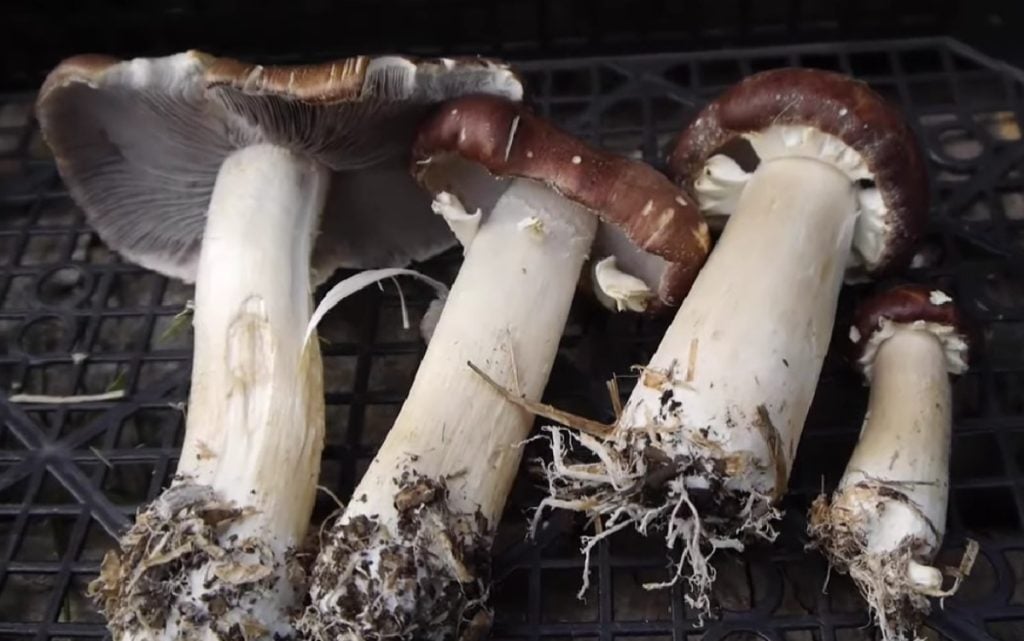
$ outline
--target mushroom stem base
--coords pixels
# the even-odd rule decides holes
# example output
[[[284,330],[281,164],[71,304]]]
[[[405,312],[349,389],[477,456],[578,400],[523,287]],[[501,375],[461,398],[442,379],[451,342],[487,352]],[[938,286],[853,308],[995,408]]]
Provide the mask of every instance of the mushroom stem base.
[[[708,561],[717,549],[743,549],[745,539],[775,540],[773,524],[780,514],[773,506],[773,498],[753,490],[753,483],[744,483],[743,469],[749,464],[749,456],[727,454],[719,447],[701,447],[688,443],[682,431],[619,430],[613,439],[602,441],[566,428],[547,427],[554,459],[546,470],[549,494],[541,503],[534,516],[532,530],[536,530],[545,508],[566,509],[584,512],[602,520],[600,533],[582,539],[582,550],[586,558],[580,599],[588,588],[590,551],[603,539],[630,526],[642,535],[662,530],[669,549],[681,551],[666,581],[644,585],[645,589],[669,588],[685,578],[688,584],[687,604],[706,615],[710,610],[709,592],[716,573]],[[582,456],[596,462],[575,462],[568,458]]]
[[[100,605],[115,638],[142,641],[203,641],[292,637],[292,597],[304,590],[305,571],[295,550],[276,552],[261,538],[229,535],[225,531],[254,518],[254,511],[225,500],[212,489],[179,477],[162,495],[138,515],[135,523],[120,541],[120,555],[110,551],[103,561],[100,575],[89,587],[90,594]]]
[[[808,532],[827,557],[833,568],[850,576],[867,603],[881,631],[883,641],[918,641],[917,627],[930,610],[928,596],[943,596],[941,585],[922,585],[915,581],[911,569],[911,565],[923,566],[930,558],[930,543],[910,536],[897,545],[886,550],[870,551],[868,541],[870,525],[861,513],[849,518],[846,512],[831,505],[825,496],[819,496],[813,503],[809,516]],[[880,493],[877,498],[878,505],[894,500],[890,493]]]
[[[332,527],[330,541],[322,551],[314,570],[311,606],[297,627],[312,641],[398,639],[423,639],[429,641],[473,641],[484,638],[490,627],[491,613],[485,604],[490,580],[490,539],[488,523],[479,511],[473,514],[453,512],[449,507],[446,484],[406,470],[395,501],[399,514],[397,528],[391,529],[376,516],[357,516]]]

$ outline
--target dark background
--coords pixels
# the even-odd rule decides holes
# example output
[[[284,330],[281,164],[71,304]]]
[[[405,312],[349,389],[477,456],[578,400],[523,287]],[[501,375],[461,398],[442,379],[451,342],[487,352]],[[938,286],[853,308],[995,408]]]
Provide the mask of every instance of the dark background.
[[[269,59],[317,59],[362,53],[487,54],[517,59],[711,49],[768,44],[945,35],[956,37],[992,55],[1018,63],[1024,62],[1024,48],[1018,46],[1024,21],[1024,2],[989,0],[498,0],[193,0],[147,1],[112,0],[17,0],[0,4],[0,89],[28,89],[38,86],[47,71],[65,56],[88,51],[122,56],[153,56],[195,47],[223,55]]]

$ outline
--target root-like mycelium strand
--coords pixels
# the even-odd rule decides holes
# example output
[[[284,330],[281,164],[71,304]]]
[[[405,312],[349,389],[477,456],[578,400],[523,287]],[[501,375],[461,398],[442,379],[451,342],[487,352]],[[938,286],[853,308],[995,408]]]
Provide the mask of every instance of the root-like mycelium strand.
[[[600,533],[581,539],[586,560],[580,597],[588,590],[589,554],[599,541],[631,526],[642,535],[661,530],[670,549],[680,549],[680,556],[665,582],[644,584],[646,589],[668,588],[685,578],[690,588],[686,603],[706,614],[710,609],[709,591],[716,574],[709,561],[717,549],[742,549],[744,539],[774,540],[776,533],[771,524],[779,515],[769,495],[735,483],[737,475],[755,465],[752,457],[739,453],[727,454],[717,443],[689,441],[680,430],[644,429],[621,430],[607,441],[565,428],[547,427],[554,459],[545,467],[549,496],[542,501],[532,521],[535,530],[546,507],[582,511],[602,519]],[[584,455],[594,462],[570,461],[570,449]]]
[[[880,553],[869,553],[862,522],[850,522],[851,515],[839,510],[831,511],[827,497],[819,496],[813,503],[809,517],[809,532],[815,540],[824,542],[823,549],[833,567],[849,575],[855,582],[882,630],[885,638],[895,640],[914,639],[918,621],[930,610],[926,591],[912,581],[907,569],[919,552],[919,548],[928,548],[928,542],[908,537],[892,550]]]
[[[290,627],[268,630],[263,626],[266,621],[286,622],[294,612],[281,612],[269,617],[267,610],[287,601],[279,595],[301,593],[305,584],[305,572],[297,553],[277,554],[259,537],[242,537],[227,532],[252,517],[253,511],[222,499],[212,488],[181,479],[139,514],[134,525],[121,540],[121,555],[111,552],[103,560],[100,576],[90,585],[90,593],[98,600],[116,638],[128,639],[195,640],[213,638],[234,641],[290,635]]]
[[[918,641],[918,625],[930,611],[929,597],[946,597],[955,593],[962,579],[969,574],[977,554],[977,543],[970,541],[958,567],[939,569],[928,564],[935,543],[923,537],[907,536],[884,550],[872,551],[865,528],[868,517],[864,510],[848,509],[830,502],[823,494],[813,502],[809,516],[809,533],[836,570],[849,574],[865,599],[886,641]],[[908,510],[927,522],[923,513],[906,495],[885,485],[862,483],[846,491],[859,494],[879,510],[878,520],[884,519],[884,510]],[[951,582],[944,581],[944,577],[952,578]]]
[[[490,579],[490,529],[482,513],[463,514],[450,510],[445,482],[405,472],[394,502],[400,518],[395,532],[375,518],[359,515],[336,525],[315,569],[310,613],[298,626],[313,641],[412,638],[434,641],[473,641],[483,637],[489,629],[491,614],[485,603]]]

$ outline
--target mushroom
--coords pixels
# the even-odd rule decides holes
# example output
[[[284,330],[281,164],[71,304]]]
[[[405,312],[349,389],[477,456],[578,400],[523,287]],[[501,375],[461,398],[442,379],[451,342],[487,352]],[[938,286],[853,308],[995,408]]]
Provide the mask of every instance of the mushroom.
[[[939,289],[918,285],[908,285],[886,290],[861,304],[849,334],[857,353],[857,366],[870,384],[870,398],[859,440],[831,502],[822,494],[811,508],[809,531],[835,567],[850,574],[868,602],[886,641],[914,640],[918,615],[928,612],[928,596],[947,596],[956,590],[943,588],[943,572],[930,564],[943,539],[948,498],[952,403],[949,376],[967,371],[969,338],[952,298]]]
[[[522,90],[516,77],[504,67],[484,60],[418,62],[398,57],[359,57],[307,67],[266,67],[190,52],[163,58],[122,61],[100,56],[80,56],[63,61],[48,77],[38,98],[38,118],[67,187],[101,237],[125,258],[166,275],[196,282],[194,362],[185,438],[175,481],[143,512],[121,541],[121,555],[109,554],[94,588],[116,639],[275,637],[292,635],[289,614],[299,598],[301,572],[294,555],[305,536],[314,500],[324,428],[322,371],[317,342],[303,340],[310,315],[312,281],[321,280],[337,267],[402,263],[429,255],[451,244],[413,181],[401,169],[417,122],[437,101],[466,92],[484,91],[518,99]]]
[[[566,459],[566,443],[580,440],[574,433],[552,429],[555,464],[550,473],[551,495],[540,507],[569,507],[605,518],[600,535],[585,539],[584,549],[624,528],[663,527],[669,547],[683,547],[673,578],[660,586],[675,584],[688,562],[694,607],[708,609],[707,590],[714,575],[706,560],[715,548],[740,546],[744,534],[772,538],[775,503],[785,490],[794,455],[832,333],[844,268],[851,263],[873,274],[905,261],[926,214],[927,184],[923,161],[909,129],[889,106],[864,84],[834,73],[787,69],[760,73],[742,81],[704,109],[681,135],[669,165],[678,182],[693,186],[705,207],[733,208],[722,235],[631,394],[613,434],[605,440],[585,439],[577,444],[596,455],[602,464],[570,464]],[[744,138],[761,159],[755,170],[740,181],[736,163],[715,153],[736,146]]]
[[[495,97],[475,96],[447,102],[421,128],[413,150],[415,176],[435,197],[435,208],[453,220],[477,219],[476,231],[459,235],[469,246],[404,405],[345,511],[329,532],[313,572],[310,608],[302,629],[313,638],[410,639],[475,638],[490,622],[486,602],[491,541],[519,463],[533,418],[486,381],[509,387],[521,402],[536,402],[546,385],[581,271],[600,220],[616,227],[638,247],[667,261],[657,288],[659,304],[673,304],[683,297],[708,249],[707,227],[685,194],[650,166],[593,149],[516,104]]]

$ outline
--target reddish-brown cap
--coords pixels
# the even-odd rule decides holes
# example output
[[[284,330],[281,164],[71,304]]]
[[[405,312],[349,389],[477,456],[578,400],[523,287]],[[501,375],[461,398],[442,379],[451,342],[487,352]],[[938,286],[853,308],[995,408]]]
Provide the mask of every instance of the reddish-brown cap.
[[[948,352],[955,352],[962,363],[966,365],[970,344],[969,331],[952,297],[941,289],[915,284],[904,284],[885,290],[861,302],[856,311],[850,333],[850,338],[854,348],[854,356],[862,368],[871,365],[864,360],[866,355],[870,358],[872,346],[877,346],[876,334],[893,323],[935,333]]]
[[[158,272],[193,281],[210,197],[222,160],[237,149],[256,144],[274,144],[316,159],[333,172],[313,259],[314,274],[322,279],[338,267],[383,267],[426,258],[453,244],[445,224],[430,212],[429,199],[407,175],[407,155],[418,121],[438,102],[467,93],[493,93],[517,100],[522,95],[519,79],[504,65],[482,59],[414,60],[398,56],[356,57],[308,66],[261,66],[192,51],[166,57],[123,61],[103,56],[77,56],[64,61],[50,73],[40,92],[36,108],[41,127],[69,191],[105,242],[130,260]]]
[[[790,137],[777,146],[779,157],[788,155],[812,157],[831,163],[855,180],[871,180],[878,195],[862,199],[862,205],[880,199],[878,234],[871,247],[856,247],[867,272],[877,273],[901,266],[912,255],[912,249],[926,222],[928,207],[928,186],[925,161],[913,133],[899,112],[864,83],[840,74],[810,69],[787,68],[762,72],[746,78],[705,107],[682,133],[669,159],[670,171],[676,180],[691,187],[704,171],[707,160],[739,137],[751,139],[756,135],[783,126],[806,127],[828,135],[802,145]]]
[[[707,255],[710,247],[709,229],[692,198],[649,165],[595,149],[534,114],[518,103],[492,96],[477,96],[459,98],[442,105],[420,128],[413,150],[413,173],[425,188],[436,194],[445,190],[460,195],[457,172],[447,171],[450,159],[467,160],[482,167],[492,176],[525,178],[542,182],[556,192],[593,212],[614,234],[630,241],[632,251],[622,251],[618,263],[647,282],[657,296],[647,308],[649,312],[676,306],[683,300]]]

